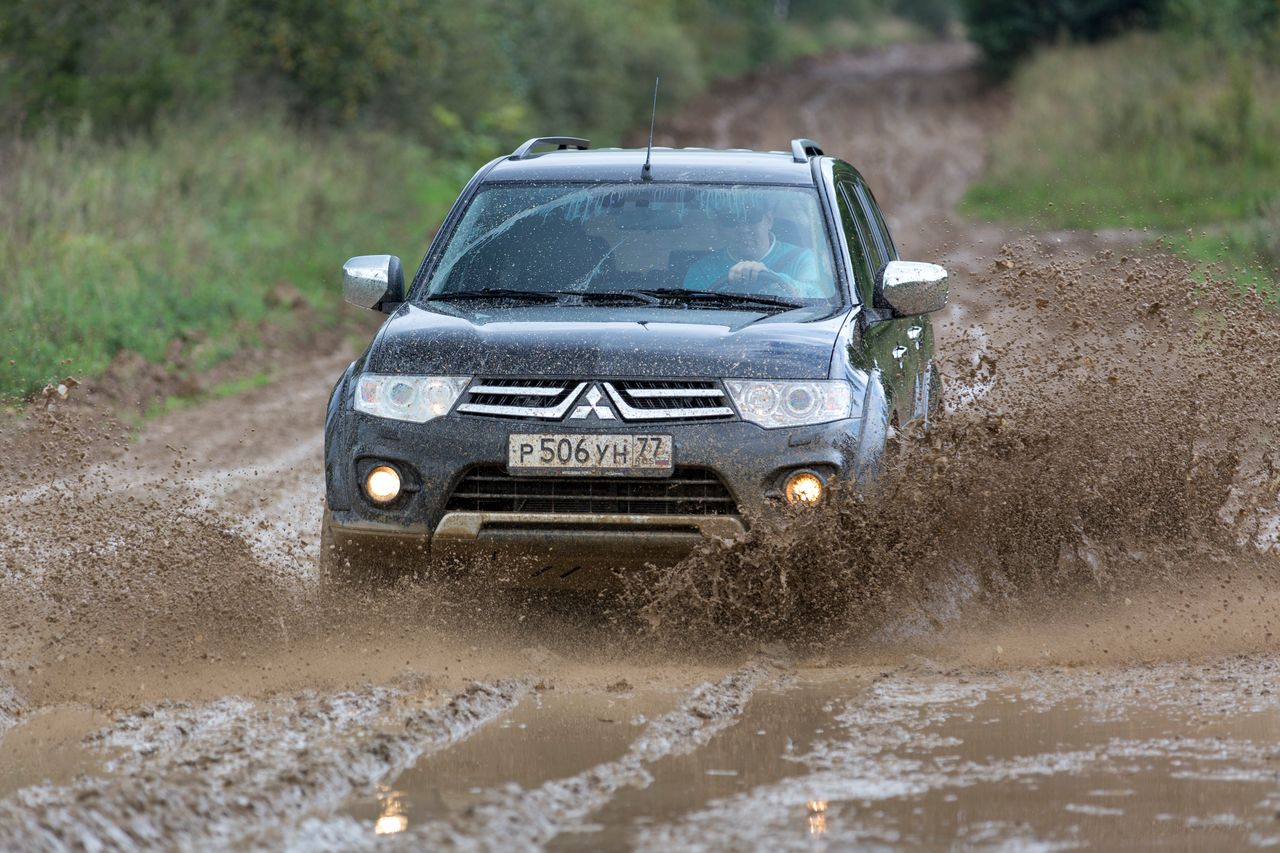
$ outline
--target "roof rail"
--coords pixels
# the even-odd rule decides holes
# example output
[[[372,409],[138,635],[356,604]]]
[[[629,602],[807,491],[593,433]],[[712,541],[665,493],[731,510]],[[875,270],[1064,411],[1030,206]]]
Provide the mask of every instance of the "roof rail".
[[[533,147],[541,145],[556,145],[559,150],[565,150],[572,147],[581,150],[587,150],[590,146],[589,140],[575,137],[538,137],[529,139],[517,148],[507,159],[514,160],[520,160],[528,158]]]
[[[805,138],[791,139],[791,149],[794,161],[798,163],[803,163],[808,162],[811,156],[822,156],[824,153],[821,147],[814,140]]]

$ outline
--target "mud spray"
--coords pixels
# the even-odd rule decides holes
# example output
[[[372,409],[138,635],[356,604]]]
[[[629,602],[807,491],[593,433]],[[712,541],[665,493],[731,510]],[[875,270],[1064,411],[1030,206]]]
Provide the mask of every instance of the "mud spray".
[[[710,546],[653,580],[636,578],[628,590],[654,638],[687,638],[697,646],[781,639],[827,653],[856,642],[939,641],[944,624],[976,619],[1034,620],[1071,611],[1081,617],[1089,604],[1156,595],[1190,622],[1198,619],[1177,596],[1201,597],[1207,585],[1222,593],[1221,610],[1244,614],[1249,645],[1271,647],[1271,608],[1251,606],[1278,575],[1276,430],[1280,427],[1280,314],[1264,298],[1225,279],[1199,276],[1179,258],[1160,252],[1141,258],[1105,253],[1083,260],[1050,260],[1031,240],[1002,248],[984,283],[1000,311],[981,327],[952,328],[941,345],[950,411],[927,431],[904,436],[878,484],[863,493],[839,492],[818,508],[755,524],[745,542],[735,547]],[[1153,636],[1144,654],[1181,647],[1172,636]],[[1210,638],[1197,631],[1195,645]]]

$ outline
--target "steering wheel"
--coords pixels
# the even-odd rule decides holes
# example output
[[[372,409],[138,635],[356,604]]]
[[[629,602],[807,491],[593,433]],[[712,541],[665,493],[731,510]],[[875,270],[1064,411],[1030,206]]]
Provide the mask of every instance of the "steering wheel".
[[[790,281],[779,275],[770,271],[770,277],[767,281],[768,284],[777,286],[781,296],[795,298],[805,298],[798,287]],[[708,292],[743,292],[745,291],[736,291],[726,286],[730,284],[729,271],[705,287]]]
[[[729,273],[726,273],[718,278],[707,286],[706,289],[711,292],[727,292],[726,284],[727,286],[729,283]]]

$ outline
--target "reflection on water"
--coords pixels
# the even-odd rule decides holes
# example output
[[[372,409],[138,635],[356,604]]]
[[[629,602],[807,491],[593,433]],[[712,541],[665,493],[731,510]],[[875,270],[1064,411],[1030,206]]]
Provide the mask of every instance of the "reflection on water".
[[[827,802],[823,800],[810,800],[807,805],[809,815],[808,819],[809,833],[812,835],[820,835],[826,832],[826,818]]]
[[[649,720],[670,710],[679,694],[628,692],[581,693],[550,691],[536,693],[509,713],[452,748],[428,756],[392,781],[394,788],[379,789],[376,800],[366,794],[352,799],[343,812],[366,826],[373,824],[378,835],[420,831],[426,825],[464,812],[483,801],[486,791],[512,783],[531,790],[547,778],[566,778],[622,756]]]
[[[380,785],[377,794],[380,809],[380,813],[375,822],[374,830],[377,835],[389,835],[403,832],[408,826],[408,819],[405,813],[403,798],[400,792]]]

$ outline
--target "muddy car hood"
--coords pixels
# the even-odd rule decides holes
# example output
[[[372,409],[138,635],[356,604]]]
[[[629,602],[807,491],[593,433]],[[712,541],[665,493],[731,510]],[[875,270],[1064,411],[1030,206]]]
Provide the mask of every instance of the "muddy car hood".
[[[426,308],[406,303],[389,318],[371,345],[364,367],[366,372],[396,374],[479,375],[534,375],[783,378],[827,378],[834,342],[848,309],[801,309],[773,315],[733,310],[543,306],[507,308],[442,306]]]

